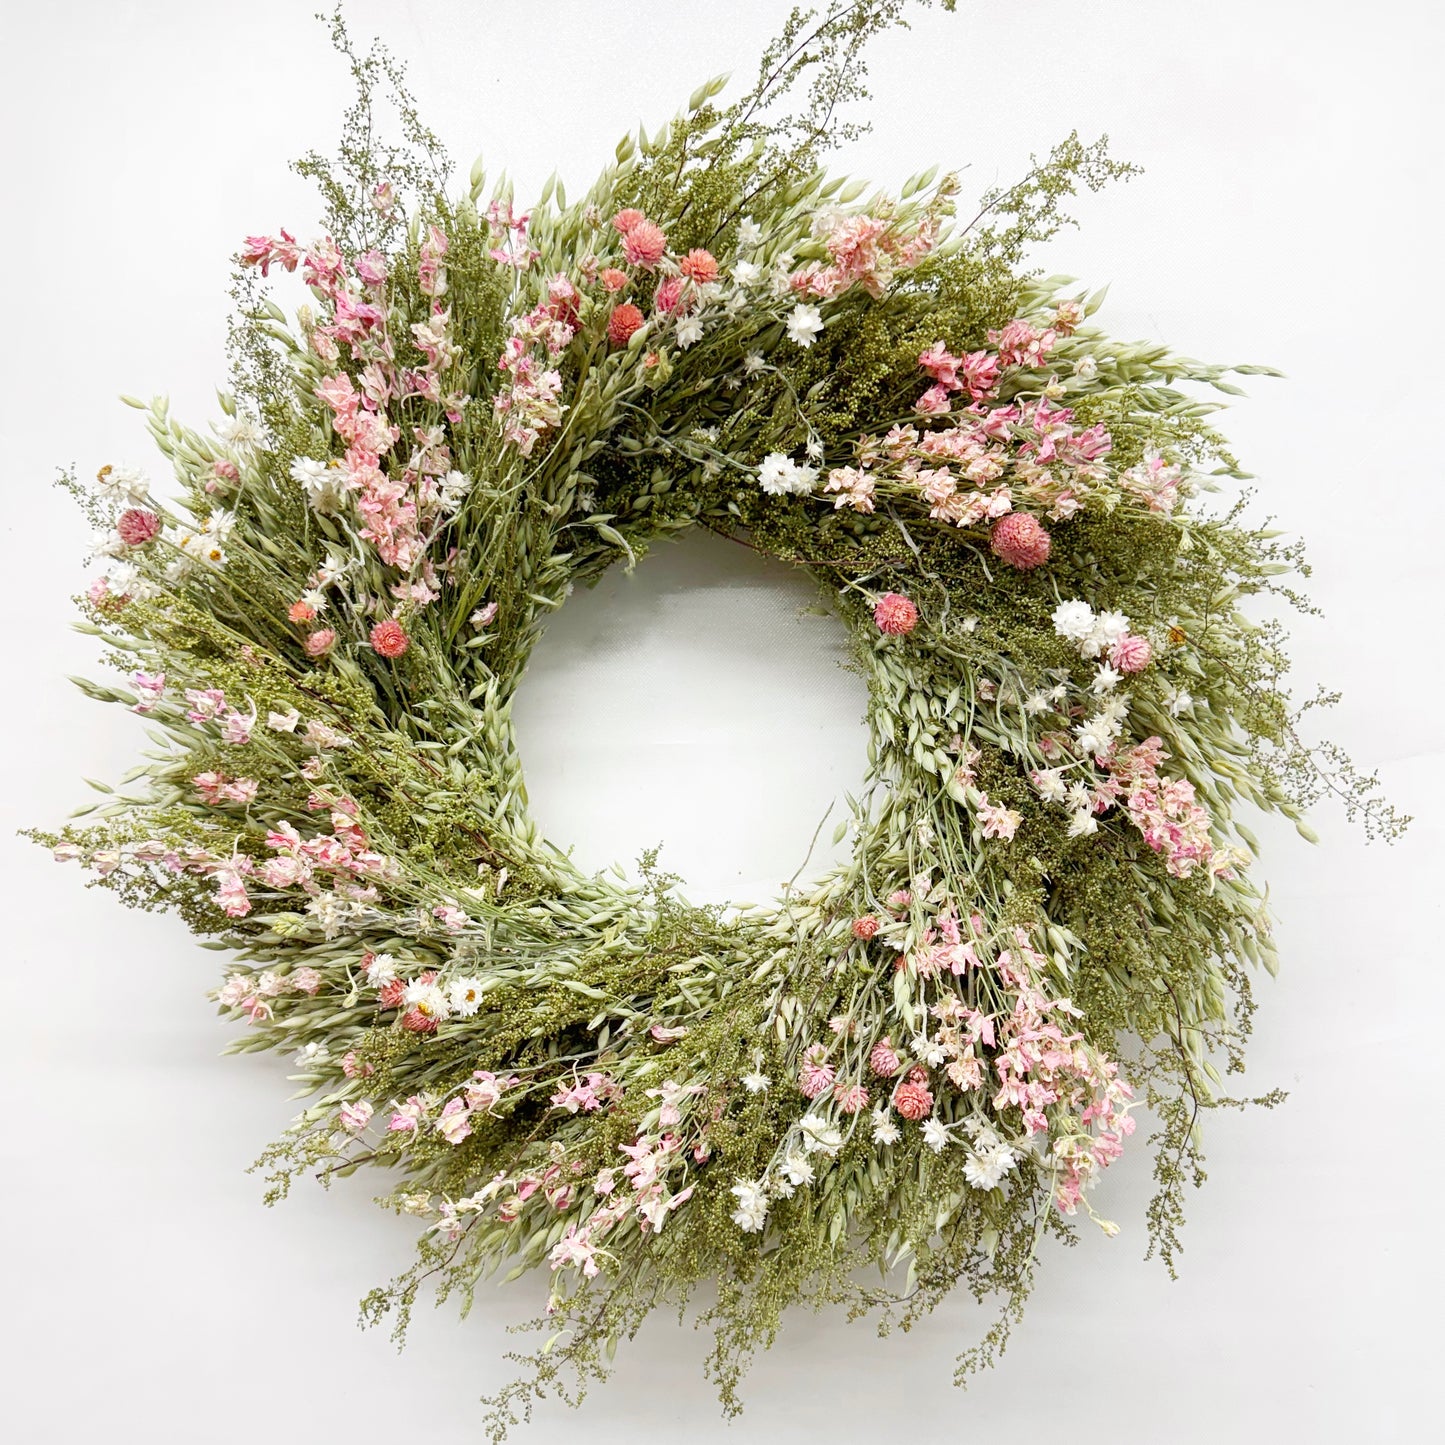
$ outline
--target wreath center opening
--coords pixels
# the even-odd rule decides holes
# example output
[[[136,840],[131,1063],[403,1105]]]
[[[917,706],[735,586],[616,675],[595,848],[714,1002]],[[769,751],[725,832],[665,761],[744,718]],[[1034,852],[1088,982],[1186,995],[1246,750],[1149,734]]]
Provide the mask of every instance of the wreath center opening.
[[[579,589],[551,620],[534,649],[512,707],[532,814],[545,835],[588,873],[619,865],[633,878],[642,852],[662,844],[659,867],[682,878],[682,891],[695,902],[767,902],[796,874],[805,883],[848,856],[852,842],[833,833],[849,813],[843,795],[858,788],[867,764],[866,683],[847,666],[852,656],[846,627],[806,572],[696,528],[650,550],[631,574],[616,566],[590,591]]]

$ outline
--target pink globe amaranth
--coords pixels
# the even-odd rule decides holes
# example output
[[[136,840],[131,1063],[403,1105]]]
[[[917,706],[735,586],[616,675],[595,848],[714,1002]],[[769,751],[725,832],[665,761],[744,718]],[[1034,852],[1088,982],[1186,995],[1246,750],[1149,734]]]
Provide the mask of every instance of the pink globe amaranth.
[[[620,303],[612,312],[608,322],[607,330],[609,339],[612,345],[620,347],[626,344],[630,338],[644,323],[642,312],[632,303]]]
[[[715,281],[719,273],[718,262],[706,249],[697,248],[689,251],[679,264],[679,268],[682,274],[699,285],[707,284]]]
[[[906,1082],[898,1086],[893,1097],[894,1107],[903,1118],[915,1122],[921,1120],[931,1114],[935,1102],[931,1093],[924,1085]]]
[[[400,625],[395,620],[387,619],[374,625],[370,632],[370,642],[373,649],[378,655],[391,659],[399,657],[406,652],[410,644],[410,640]]]
[[[308,634],[303,644],[305,652],[313,658],[319,658],[329,652],[336,640],[335,631],[329,628],[322,628]]]
[[[1111,648],[1109,656],[1110,663],[1122,673],[1136,673],[1145,669],[1152,659],[1152,647],[1146,638],[1125,632],[1117,639]]]
[[[123,543],[130,547],[144,546],[155,538],[161,530],[160,520],[157,514],[146,509],[132,508],[122,512],[117,521],[117,531]]]
[[[654,295],[654,305],[659,312],[670,313],[678,309],[682,299],[684,283],[681,277],[668,277],[659,284]]]
[[[901,1062],[891,1043],[891,1038],[885,1037],[875,1044],[869,1054],[869,1066],[875,1074],[884,1078],[891,1078],[899,1072]]]
[[[874,620],[880,631],[887,635],[908,635],[918,622],[918,610],[910,599],[901,594],[890,592],[879,598],[874,608]]]
[[[991,534],[991,550],[1006,563],[1022,570],[1032,569],[1047,561],[1051,550],[1051,539],[1049,534],[1031,514],[1014,512],[1001,517],[995,524]]]
[[[407,985],[403,980],[394,979],[378,990],[377,998],[379,1007],[383,1009],[393,1009],[399,1006],[404,998]]]
[[[878,933],[880,926],[878,919],[870,913],[855,919],[851,927],[854,937],[860,940],[865,941],[872,939]]]
[[[640,210],[633,208],[627,208],[618,211],[611,220],[611,225],[621,234],[625,236],[632,228],[646,219],[645,214]]]
[[[660,261],[666,250],[666,237],[661,228],[654,223],[644,219],[634,223],[623,235],[623,251],[630,264],[650,269]]]

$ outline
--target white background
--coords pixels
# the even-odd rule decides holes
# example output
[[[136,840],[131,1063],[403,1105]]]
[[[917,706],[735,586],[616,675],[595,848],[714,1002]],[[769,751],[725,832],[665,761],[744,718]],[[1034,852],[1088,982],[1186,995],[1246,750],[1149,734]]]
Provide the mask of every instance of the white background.
[[[699,1376],[703,1339],[657,1319],[579,1418],[546,1406],[525,1440],[858,1441],[1066,1433],[1074,1442],[1389,1441],[1434,1434],[1439,1296],[1442,738],[1438,361],[1442,26],[1434,4],[1219,0],[1209,5],[966,0],[875,47],[873,132],[839,163],[891,185],[929,163],[966,164],[965,191],[1012,178],[1068,129],[1108,133],[1148,174],[1079,207],[1085,226],[1053,244],[1046,265],[1114,286],[1103,319],[1120,335],[1166,338],[1188,355],[1281,365],[1226,422],[1270,509],[1308,538],[1324,618],[1296,627],[1301,691],[1323,680],[1347,693],[1330,727],[1419,820],[1397,849],[1374,848],[1327,810],[1318,849],[1266,829],[1284,975],[1263,986],[1250,1086],[1292,1091],[1282,1111],[1209,1120],[1210,1185],[1195,1199],[1179,1283],[1142,1261],[1143,1151],[1113,1170],[1102,1199],[1125,1233],[1056,1252],[1004,1365],[961,1395],[947,1383],[951,1358],[986,1321],[960,1298],[911,1335],[884,1341],[834,1315],[799,1317],[752,1376],[747,1416],[726,1428]],[[91,644],[67,628],[86,529],[49,480],[58,465],[147,459],[142,426],[113,396],[165,391],[188,420],[215,416],[229,259],[244,234],[284,225],[306,237],[314,210],[286,161],[333,140],[347,82],[305,0],[254,0],[243,6],[54,0],[5,7],[0,62],[3,299],[4,785],[3,1306],[0,1435],[18,1445],[82,1441],[477,1440],[477,1394],[506,1377],[504,1325],[537,1305],[535,1281],[484,1294],[469,1322],[423,1309],[406,1353],[352,1326],[357,1298],[407,1260],[410,1225],[372,1209],[363,1180],[265,1211],[245,1166],[290,1117],[283,1060],[218,1058],[226,1033],[204,998],[219,964],[169,918],[127,913],[11,833],[82,801],[81,775],[117,777],[141,742],[133,721],[87,702],[63,677],[94,668]],[[535,803],[547,828],[599,864],[661,839],[701,896],[755,896],[794,870],[825,804],[861,767],[860,699],[826,623],[795,616],[809,589],[702,541],[572,601],[541,650],[519,706]],[[354,31],[384,34],[407,62],[427,114],[464,168],[479,146],[531,193],[555,164],[579,191],[626,127],[668,117],[701,79],[729,67],[744,78],[785,4],[354,3]]]

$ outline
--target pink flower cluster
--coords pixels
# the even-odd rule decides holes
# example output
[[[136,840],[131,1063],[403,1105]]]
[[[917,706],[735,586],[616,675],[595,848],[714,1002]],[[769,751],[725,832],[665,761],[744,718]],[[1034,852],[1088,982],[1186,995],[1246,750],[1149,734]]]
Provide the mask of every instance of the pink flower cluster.
[[[273,1011],[272,999],[290,994],[315,995],[323,985],[323,976],[314,968],[304,967],[283,975],[268,971],[252,974],[239,973],[231,975],[216,993],[216,1000],[226,1008],[240,1008],[254,1024],[271,1019]]]
[[[792,275],[791,286],[803,298],[837,298],[857,284],[875,299],[880,298],[898,272],[913,268],[931,251],[937,239],[938,221],[931,213],[911,233],[901,234],[893,222],[863,214],[823,213],[815,223],[815,231],[822,239],[830,261],[813,261]]]
[[[561,1085],[550,1098],[551,1105],[571,1113],[598,1111],[620,1095],[622,1089],[607,1075],[598,1071],[591,1071]]]
[[[566,276],[558,273],[547,284],[548,300],[511,322],[511,334],[497,366],[507,377],[507,384],[494,396],[494,410],[505,419],[504,440],[525,456],[530,456],[541,433],[557,426],[566,407],[560,400],[562,377],[560,371],[546,363],[560,356],[574,338],[578,317],[579,292]]]
[[[1109,776],[1094,790],[1096,811],[1102,812],[1115,801],[1122,801],[1130,819],[1153,851],[1163,854],[1170,875],[1187,879],[1198,865],[1208,865],[1215,851],[1210,829],[1210,813],[1196,801],[1194,786],[1185,778],[1160,778],[1157,769],[1167,758],[1160,737],[1153,736],[1125,751],[1099,759]]]

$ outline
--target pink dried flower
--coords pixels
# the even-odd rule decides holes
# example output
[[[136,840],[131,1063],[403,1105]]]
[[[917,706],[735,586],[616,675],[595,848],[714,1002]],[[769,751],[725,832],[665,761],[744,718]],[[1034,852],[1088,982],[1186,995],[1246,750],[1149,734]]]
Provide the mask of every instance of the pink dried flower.
[[[716,280],[719,270],[717,260],[705,249],[698,248],[689,251],[679,264],[679,268],[682,274],[698,284],[707,284]]]
[[[908,635],[914,628],[918,620],[917,608],[910,599],[899,593],[887,592],[876,602],[874,610],[874,620],[880,631],[887,635]]]
[[[919,1121],[931,1114],[934,1103],[933,1095],[923,1083],[915,1083],[910,1080],[899,1085],[893,1096],[893,1103],[899,1114],[904,1118],[911,1121]]]
[[[1122,673],[1137,673],[1147,667],[1152,659],[1152,647],[1146,638],[1125,632],[1114,643],[1109,654],[1109,662]]]
[[[116,525],[121,540],[129,547],[140,547],[152,541],[160,531],[160,520],[156,513],[145,509],[131,508],[121,513]]]
[[[865,941],[872,939],[878,933],[880,926],[878,919],[871,914],[866,914],[853,921],[852,932],[855,938]]]
[[[816,1099],[833,1087],[836,1075],[834,1066],[826,1062],[826,1045],[816,1044],[808,1048],[799,1071],[799,1088],[807,1099]]]
[[[624,346],[633,334],[643,326],[644,318],[640,310],[630,303],[623,303],[614,308],[609,319],[607,330],[610,342],[615,346]]]
[[[1027,570],[1039,566],[1049,558],[1051,547],[1051,536],[1030,513],[1007,513],[995,523],[991,536],[991,550],[1006,563],[1022,570]]]
[[[660,261],[666,250],[666,238],[663,230],[654,223],[644,219],[635,223],[624,233],[623,248],[627,260],[634,265],[650,269]]]
[[[391,618],[375,624],[370,631],[370,642],[374,651],[379,655],[390,659],[399,657],[407,651],[410,644],[410,640],[398,622]]]
[[[856,1114],[867,1106],[869,1099],[868,1089],[860,1083],[849,1085],[839,1084],[835,1086],[834,1095],[843,1114]]]
[[[618,211],[611,220],[611,225],[621,234],[625,236],[634,227],[646,219],[645,214],[641,211],[634,208],[626,208]]]
[[[629,282],[629,278],[626,273],[616,268],[610,267],[603,270],[600,274],[600,278],[606,290],[615,293],[625,288]]]
[[[681,307],[684,285],[682,277],[666,277],[658,286],[654,295],[654,305],[657,310],[664,313],[672,313]]]
[[[355,1051],[348,1051],[341,1060],[341,1066],[344,1076],[348,1078],[363,1077],[369,1076],[375,1072],[375,1066],[368,1062],[360,1061]]]
[[[288,611],[288,618],[293,622],[305,622],[314,620],[316,613],[314,607],[303,600],[292,603]]]
[[[293,971],[290,976],[290,983],[294,990],[313,996],[319,991],[323,983],[323,977],[319,971],[310,967],[303,967]]]
[[[874,1045],[869,1055],[869,1066],[876,1075],[885,1078],[890,1078],[897,1074],[901,1066],[901,1060],[891,1044],[891,1038],[886,1036]]]
[[[418,1007],[411,1007],[403,1016],[401,1020],[402,1027],[411,1032],[421,1034],[435,1032],[438,1026],[438,1020],[431,1014]]]
[[[308,656],[318,658],[325,655],[335,645],[336,637],[335,631],[327,627],[311,632],[304,641],[303,646]]]
[[[367,1126],[373,1114],[373,1107],[366,1099],[353,1102],[345,1102],[339,1108],[339,1122],[341,1127],[353,1132],[359,1132]]]

